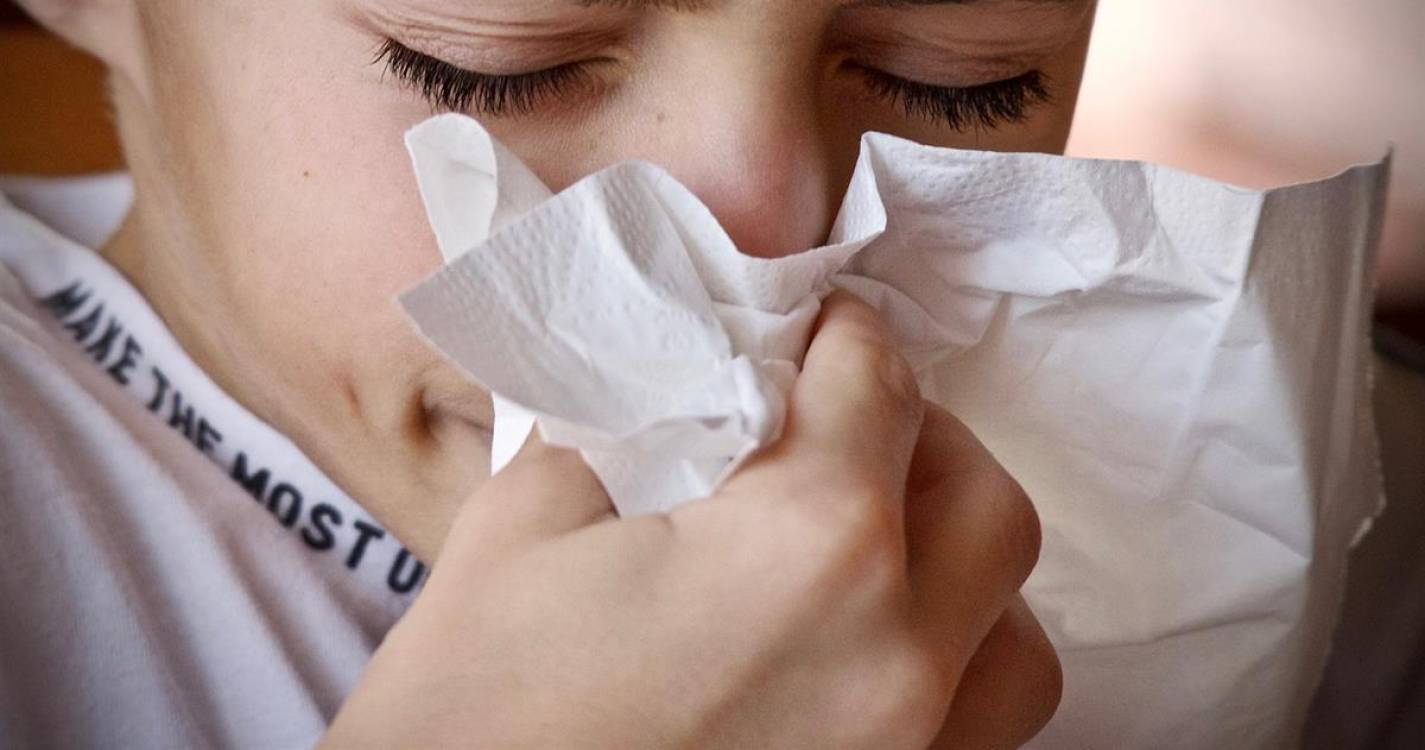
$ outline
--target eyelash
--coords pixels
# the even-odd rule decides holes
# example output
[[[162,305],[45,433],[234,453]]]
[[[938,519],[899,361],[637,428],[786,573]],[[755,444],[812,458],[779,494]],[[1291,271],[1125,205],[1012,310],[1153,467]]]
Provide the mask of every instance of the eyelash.
[[[546,99],[554,99],[588,81],[588,62],[568,63],[529,73],[508,75],[476,73],[410,49],[390,38],[384,41],[372,62],[383,64],[386,71],[421,94],[436,107],[454,111],[475,111],[493,117],[530,115]],[[1053,100],[1047,76],[1036,70],[1002,81],[962,88],[944,87],[907,80],[869,67],[853,64],[849,66],[861,74],[874,96],[902,107],[908,117],[937,121],[959,132],[971,127],[988,130],[1004,124],[1024,122],[1030,109]]]
[[[877,70],[860,66],[853,66],[864,78],[875,95],[903,108],[907,116],[942,122],[954,130],[962,132],[971,127],[977,130],[990,130],[1007,123],[1020,123],[1027,119],[1029,110],[1052,101],[1049,77],[1040,71],[1033,70],[1011,79],[962,88],[945,87],[911,81]]]
[[[529,73],[509,75],[487,74],[467,70],[410,49],[389,38],[382,45],[375,58],[374,63],[383,63],[387,72],[414,88],[435,106],[454,111],[474,110],[492,116],[528,115],[547,98],[556,98],[571,88],[587,81],[587,63],[568,63]]]

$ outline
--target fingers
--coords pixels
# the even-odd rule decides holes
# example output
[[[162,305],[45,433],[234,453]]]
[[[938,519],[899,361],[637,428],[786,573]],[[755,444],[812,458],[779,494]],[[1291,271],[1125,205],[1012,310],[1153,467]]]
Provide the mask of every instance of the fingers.
[[[758,473],[757,464],[776,465],[777,482],[759,482],[757,495],[815,502],[842,500],[851,503],[875,497],[900,519],[902,497],[921,417],[922,404],[910,365],[899,355],[893,335],[872,308],[850,294],[838,291],[826,300],[801,376],[792,390],[784,439],[733,479]],[[483,556],[498,556],[527,543],[573,530],[613,516],[614,512],[600,483],[576,454],[544,446],[534,436],[514,462],[479,489],[462,510],[447,541],[458,540],[463,547],[481,547]],[[833,492],[807,492],[807,487],[834,488]]]
[[[1022,598],[1016,596],[968,664],[940,733],[931,747],[970,750],[1020,747],[1038,734],[1053,716],[1062,695],[1062,671],[1054,650],[1038,621]]]
[[[846,292],[836,292],[826,300],[801,373],[790,396],[787,423],[782,440],[746,467],[743,474],[756,474],[761,465],[776,463],[805,486],[829,487],[844,491],[818,493],[812,501],[831,502],[840,497],[849,501],[869,495],[894,502],[897,515],[921,418],[922,401],[910,366],[899,353],[893,335],[873,308]],[[787,492],[786,497],[807,499],[807,493]]]
[[[827,299],[812,343],[792,395],[787,438],[790,445],[812,447],[844,470],[860,465],[878,470],[876,476],[894,496],[900,497],[909,468],[911,452],[920,429],[923,404],[912,369],[899,352],[894,336],[874,309],[849,293],[838,292]]]
[[[941,408],[928,404],[908,483],[906,515],[908,569],[917,618],[933,640],[947,639],[958,647],[944,650],[952,658],[968,659],[1004,611],[1037,562],[1040,543],[1039,519],[1023,490],[963,424]],[[964,662],[945,664],[949,679],[959,679]]]
[[[484,483],[464,504],[448,536],[442,558],[457,554],[467,563],[494,563],[540,542],[572,532],[616,515],[609,498],[598,478],[575,451],[549,446],[535,432],[507,467]]]

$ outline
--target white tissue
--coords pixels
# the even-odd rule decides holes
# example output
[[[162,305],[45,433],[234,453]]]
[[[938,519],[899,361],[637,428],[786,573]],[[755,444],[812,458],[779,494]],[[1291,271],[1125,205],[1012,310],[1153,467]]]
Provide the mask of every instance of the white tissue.
[[[662,511],[710,493],[747,455],[779,436],[786,392],[796,375],[821,301],[835,286],[849,289],[883,310],[919,375],[925,395],[963,418],[1035,498],[1044,525],[1044,555],[1024,591],[1062,655],[1067,685],[1060,713],[1036,743],[1047,747],[1271,747],[1292,745],[1323,662],[1339,604],[1346,552],[1380,505],[1366,368],[1369,276],[1387,167],[1358,167],[1321,183],[1256,193],[1148,164],[930,148],[881,134],[868,134],[828,246],[773,260],[742,256],[703,203],[658,167],[630,162],[596,173],[555,196],[473,120],[449,114],[417,126],[406,137],[446,267],[401,297],[429,341],[497,397],[493,467],[506,464],[536,423],[547,441],[581,450],[623,514]]]

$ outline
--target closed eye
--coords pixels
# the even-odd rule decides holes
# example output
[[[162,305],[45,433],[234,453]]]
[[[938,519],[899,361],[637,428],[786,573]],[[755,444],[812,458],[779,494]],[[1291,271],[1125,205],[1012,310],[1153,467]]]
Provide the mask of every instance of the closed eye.
[[[520,74],[489,74],[468,70],[411,49],[392,39],[386,39],[379,50],[373,62],[384,64],[386,71],[405,84],[414,88],[435,107],[453,111],[472,111],[494,117],[528,115],[540,107],[546,100],[566,95],[573,89],[590,82],[588,72],[589,62],[572,62]]]
[[[968,87],[947,87],[913,81],[873,68],[853,63],[846,64],[861,76],[874,95],[901,107],[907,116],[940,122],[957,131],[969,129],[990,130],[1004,124],[1015,124],[1025,121],[1034,107],[1052,102],[1049,77],[1039,70],[1032,70],[1014,78]]]
[[[589,69],[598,61],[577,61],[519,74],[491,74],[469,70],[411,49],[392,39],[384,40],[373,62],[382,64],[393,77],[416,90],[435,107],[451,111],[472,112],[491,117],[525,116],[533,113],[552,100],[567,99],[596,85]],[[1014,78],[969,87],[948,87],[909,80],[860,63],[848,62],[844,66],[859,75],[873,96],[900,107],[908,118],[936,121],[954,130],[988,130],[1025,121],[1035,107],[1053,101],[1048,76],[1034,69]]]

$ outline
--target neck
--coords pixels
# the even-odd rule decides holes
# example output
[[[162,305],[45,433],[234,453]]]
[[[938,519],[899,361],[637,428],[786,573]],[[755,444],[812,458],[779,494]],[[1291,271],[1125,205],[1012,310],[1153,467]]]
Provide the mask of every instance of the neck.
[[[449,478],[438,476],[431,486],[416,486],[412,478],[393,474],[391,486],[371,487],[342,473],[344,469],[374,462],[402,463],[408,453],[437,450],[449,425],[432,424],[432,436],[397,436],[376,441],[377,455],[361,456],[367,440],[351,443],[331,440],[322,436],[357,434],[364,425],[333,425],[323,421],[321,412],[303,412],[299,403],[282,402],[282,395],[293,391],[282,382],[284,366],[253,367],[242,364],[271,359],[266,353],[252,351],[242,332],[247,330],[229,299],[233,291],[206,282],[222,276],[222,269],[211,268],[195,244],[183,241],[169,229],[155,231],[140,189],[134,205],[116,233],[98,252],[140,292],[185,352],[218,387],[268,425],[293,441],[314,463],[420,559],[427,562],[436,559],[464,493],[446,488]],[[469,435],[454,436],[462,452],[469,452]],[[417,449],[407,449],[398,443],[415,443]]]

